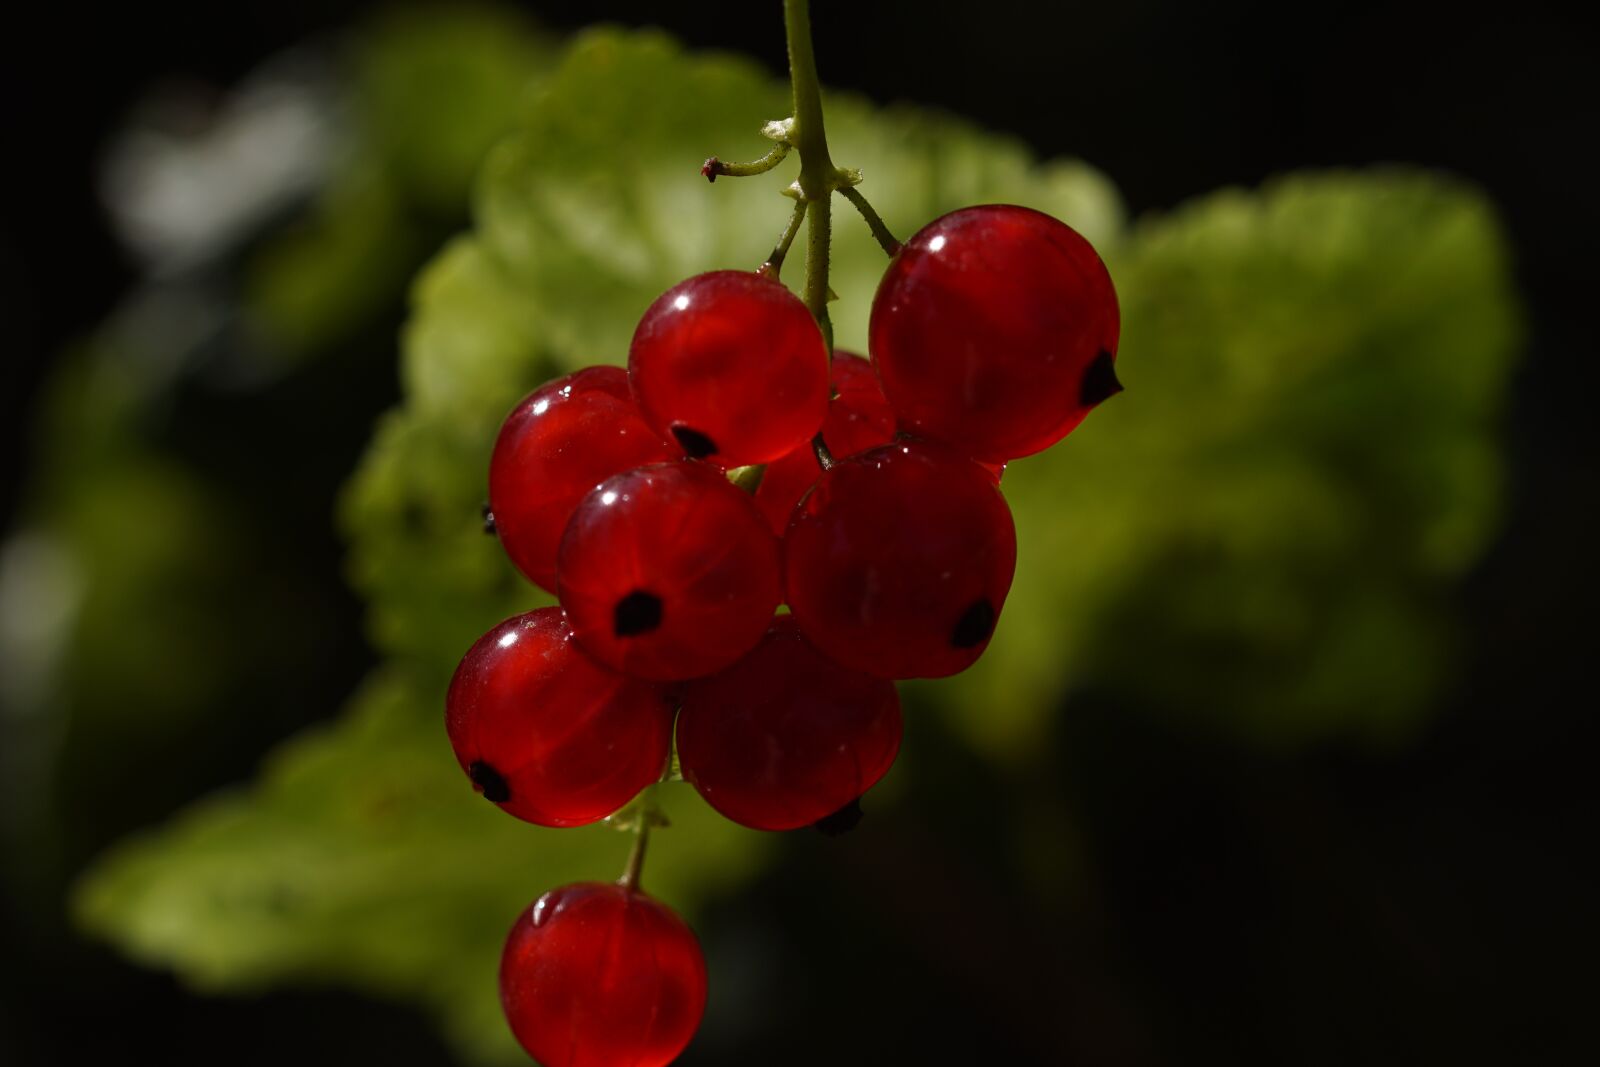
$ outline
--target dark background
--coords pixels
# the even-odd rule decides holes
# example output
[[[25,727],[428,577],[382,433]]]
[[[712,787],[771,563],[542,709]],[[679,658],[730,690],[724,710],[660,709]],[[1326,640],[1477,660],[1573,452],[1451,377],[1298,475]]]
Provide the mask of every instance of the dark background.
[[[937,104],[1029,139],[1042,154],[1078,154],[1110,174],[1136,213],[1293,167],[1400,160],[1448,168],[1483,183],[1508,222],[1529,324],[1528,353],[1509,398],[1510,522],[1462,600],[1475,652],[1448,709],[1421,745],[1390,759],[1333,750],[1275,762],[1192,738],[1132,732],[1090,694],[1076,707],[1057,768],[1103,832],[1092,848],[1108,898],[1076,909],[1102,921],[1061,926],[982,861],[984,807],[967,800],[884,815],[879,835],[800,841],[752,892],[705,922],[712,950],[758,930],[784,962],[780,983],[753,991],[743,1046],[695,1045],[684,1062],[919,1062],[1168,1063],[1577,1062],[1593,1056],[1592,977],[1594,897],[1577,868],[1592,856],[1589,686],[1593,673],[1597,470],[1593,310],[1596,191],[1579,155],[1594,136],[1594,43],[1558,5],[1523,2],[1483,20],[1448,5],[1124,2],[1049,6],[1004,0],[961,6],[898,2],[814,5],[822,78],[876,98]],[[132,277],[93,196],[99,147],[141,91],[173,75],[226,86],[271,52],[349,21],[368,4],[249,1],[207,6],[155,3],[26,7],[8,26],[0,73],[7,162],[0,168],[0,307],[7,347],[0,365],[0,522],[13,518],[27,458],[28,409],[52,353],[100,320]],[[446,1062],[447,1052],[418,1017],[347,995],[279,994],[256,1001],[206,1001],[89,946],[46,959],[35,931],[1,929],[0,1061],[20,1067],[152,1054],[159,1063]],[[664,26],[693,45],[738,48],[782,69],[782,27],[776,0],[737,4],[524,5],[557,29],[603,19]],[[194,791],[248,776],[260,754],[259,736],[212,757]],[[394,386],[372,387],[350,414],[349,456],[322,459],[343,473]],[[1137,793],[1081,757],[1109,743],[1142,772]],[[912,754],[950,776],[990,773],[949,750]],[[337,583],[338,546],[330,529],[305,562]],[[325,680],[330,709],[362,667],[359,650]],[[306,501],[307,523],[327,522],[328,499]],[[994,783],[1012,792],[1060,783]]]

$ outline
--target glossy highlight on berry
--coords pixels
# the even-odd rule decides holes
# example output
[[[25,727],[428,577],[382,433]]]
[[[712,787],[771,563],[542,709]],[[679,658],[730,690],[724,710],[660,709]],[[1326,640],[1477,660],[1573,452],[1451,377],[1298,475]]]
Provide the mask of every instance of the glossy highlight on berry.
[[[818,823],[851,804],[886,773],[898,752],[903,725],[894,683],[843,667],[820,654],[801,634],[792,617],[779,617],[757,647],[725,672],[686,684],[676,734],[682,774],[719,813],[743,825],[761,830],[787,830]]]
[[[760,640],[780,599],[779,544],[748,495],[736,488],[717,470],[699,462],[683,461],[640,468],[612,477],[593,490],[574,511],[558,556],[558,591],[580,645],[601,662],[637,677],[661,681],[687,679],[712,673],[733,663]]]
[[[516,1040],[544,1067],[665,1067],[685,1049],[701,1021],[707,997],[707,974],[703,955],[693,931],[669,908],[641,892],[618,884],[579,883],[550,890],[521,914],[509,933],[501,959],[499,982],[502,1006]]]
[[[694,276],[668,290],[649,307],[636,328],[629,354],[629,381],[643,415],[661,436],[676,440],[684,455],[732,467],[774,461],[815,435],[823,420],[828,403],[828,356],[821,332],[804,304],[779,282],[749,271],[720,271]]]
[[[1122,388],[1113,370],[1121,325],[1112,279],[1094,248],[1070,226],[1040,212],[1010,204],[964,208],[935,220],[907,241],[884,275],[873,302],[869,348],[885,392],[907,432],[944,443],[979,460],[1000,462],[1041,451],[1075,428],[1092,408]]]
[[[479,639],[461,660],[446,696],[446,727],[457,759],[478,792],[514,816],[544,826],[580,826],[610,815],[660,777],[668,757],[674,707],[660,686],[618,674],[594,662],[576,645],[562,610],[553,606],[508,619]]]
[[[792,614],[807,639],[826,656],[857,670],[884,678],[943,677],[970,667],[987,646],[1012,582],[1016,557],[1015,529],[1009,510],[989,472],[942,447],[925,442],[896,442],[839,462],[820,479],[798,507],[784,540],[785,582]]]

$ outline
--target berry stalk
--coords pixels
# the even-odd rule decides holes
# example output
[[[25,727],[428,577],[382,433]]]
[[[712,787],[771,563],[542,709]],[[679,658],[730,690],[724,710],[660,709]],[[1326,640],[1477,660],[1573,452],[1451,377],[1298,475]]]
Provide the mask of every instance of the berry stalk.
[[[831,224],[831,196],[838,183],[838,172],[828,151],[819,82],[812,45],[808,0],[784,0],[785,20],[794,108],[789,140],[800,156],[801,166],[797,185],[800,199],[809,205],[806,274],[802,298],[819,324],[831,354],[833,345],[833,332],[827,307]]]
[[[639,892],[644,860],[652,824],[652,820],[644,814],[641,815],[623,875],[619,879],[619,884],[630,891]]]

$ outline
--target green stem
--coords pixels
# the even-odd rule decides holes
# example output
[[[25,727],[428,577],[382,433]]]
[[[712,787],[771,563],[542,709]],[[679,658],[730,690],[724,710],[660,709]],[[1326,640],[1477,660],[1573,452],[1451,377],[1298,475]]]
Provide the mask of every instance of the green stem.
[[[801,200],[809,204],[806,276],[802,297],[822,330],[831,353],[832,330],[827,307],[831,218],[831,196],[839,177],[828,151],[819,84],[812,44],[808,0],[785,0],[784,9],[794,107],[793,124],[789,139],[800,155],[801,167],[797,185]]]
[[[790,219],[773,250],[758,272],[769,276],[776,281],[780,276],[782,265],[805,217],[809,206],[805,200],[799,200],[796,205]]]
[[[714,156],[707,159],[702,167],[701,172],[710,181],[714,181],[717,176],[727,176],[742,177],[759,175],[773,169],[786,157],[791,147],[788,143],[779,141],[764,157],[745,163],[731,163],[723,161]]]
[[[860,192],[855,187],[846,185],[839,191],[858,211],[866,222],[874,237],[886,253],[892,257],[900,250],[900,243],[887,228],[881,217]]]
[[[641,814],[636,835],[622,876],[619,880],[619,884],[631,891],[639,891],[643,863],[653,820]]]
[[[831,234],[831,192],[811,204],[809,215],[805,282],[802,297],[816,319],[821,329],[830,357],[833,351],[833,330],[827,304],[831,290],[828,283]]]

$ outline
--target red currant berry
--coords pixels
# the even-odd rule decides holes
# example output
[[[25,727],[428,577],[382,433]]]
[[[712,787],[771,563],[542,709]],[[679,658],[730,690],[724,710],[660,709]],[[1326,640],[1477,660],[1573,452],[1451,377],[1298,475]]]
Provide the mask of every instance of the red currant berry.
[[[822,656],[802,637],[792,618],[780,616],[757,647],[726,671],[687,684],[677,726],[678,753],[683,774],[718,812],[737,823],[760,830],[787,830],[810,825],[844,808],[877,782],[893,763],[901,741],[902,719],[894,683],[840,666]]]
[[[841,458],[890,441],[895,433],[895,418],[870,364],[862,357],[838,350],[831,362],[831,384],[834,393],[822,428],[824,442],[832,455]],[[781,535],[790,520],[795,505],[821,473],[812,444],[808,441],[768,466],[754,498],[774,530]]]
[[[447,729],[456,757],[478,791],[515,817],[546,826],[577,826],[612,814],[662,774],[669,752],[674,709],[660,687],[615,673],[594,662],[575,645],[562,610],[550,606],[506,620],[474,643],[458,666],[447,693]]]
[[[847,666],[884,678],[939,677],[959,672],[975,661],[986,647],[1012,581],[1016,554],[1015,529],[1007,506],[987,471],[935,445],[907,441],[879,447],[840,462],[820,478],[798,508],[784,539],[785,572],[791,610],[803,634],[823,654]]]
[[[711,458],[728,467],[771,462],[814,436],[823,421],[828,401],[828,359],[821,332],[804,304],[780,283],[750,272],[720,271],[695,276],[668,290],[647,309],[635,332],[629,355],[629,380],[643,414],[659,433],[673,437],[690,458]]]
[[[714,469],[691,460],[642,468],[611,477],[588,494],[575,511],[565,533],[558,557],[558,592],[580,644],[599,661],[634,676],[656,680],[678,680],[708,675],[733,663],[760,640],[780,599],[779,544],[749,497]]]
[[[705,961],[692,929],[669,908],[645,894],[616,884],[582,883],[552,889],[521,914],[507,938],[500,969],[501,1002],[512,1032],[524,1049],[544,1067],[664,1067],[682,1052],[700,1024],[708,992]]]
[[[673,458],[669,446],[646,425],[632,398],[624,369],[598,365],[552,381],[525,398],[503,423],[491,458],[489,478],[490,507],[496,532],[515,566],[534,583],[554,593],[557,548],[570,515],[583,496],[603,479],[627,469]]]
[[[1046,214],[1018,206],[994,205],[962,209],[939,218],[912,237],[890,265],[876,293],[870,320],[870,350],[885,392],[908,432],[943,442],[981,460],[1002,461],[1042,451],[1074,428],[1095,405],[1121,389],[1113,369],[1119,336],[1119,313],[1111,278],[1093,247],[1073,229]]]
[[[834,456],[842,458],[891,441],[896,429],[895,414],[885,397],[876,373],[868,360],[849,352],[839,351],[831,362],[831,384],[834,393],[823,428],[825,442]]]

